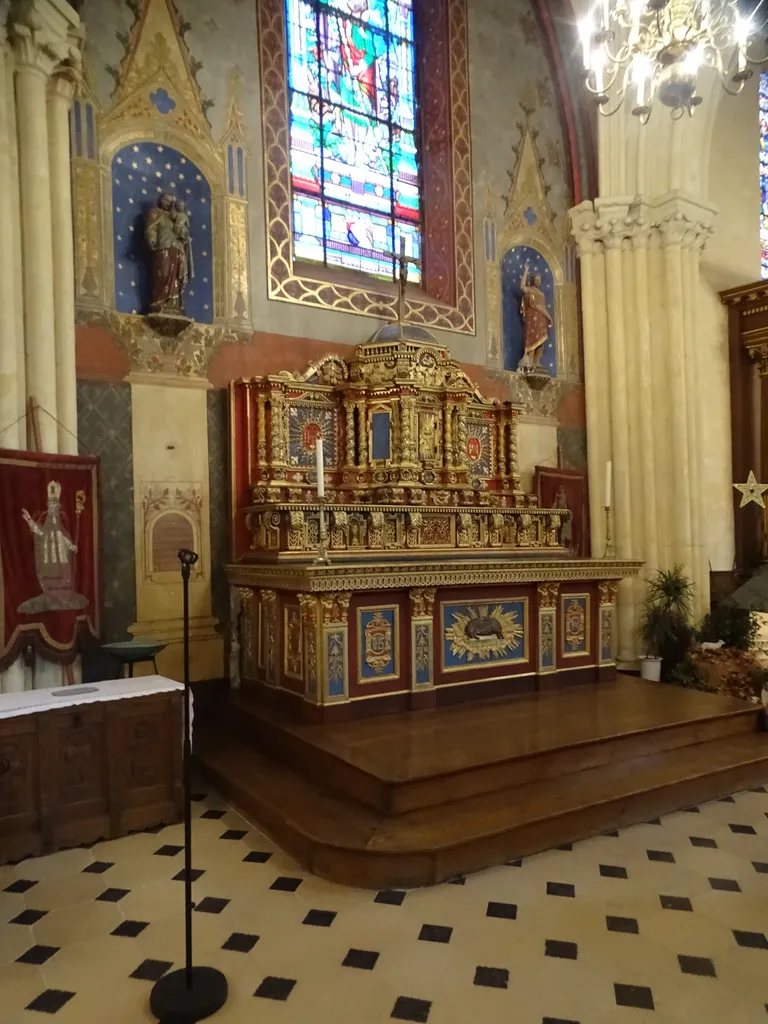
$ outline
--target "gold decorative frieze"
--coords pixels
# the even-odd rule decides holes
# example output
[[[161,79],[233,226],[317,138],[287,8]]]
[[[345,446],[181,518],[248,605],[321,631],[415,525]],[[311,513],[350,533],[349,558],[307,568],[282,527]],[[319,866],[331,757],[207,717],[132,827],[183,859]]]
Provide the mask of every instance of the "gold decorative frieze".
[[[228,567],[229,581],[238,586],[262,587],[319,594],[343,591],[404,589],[476,585],[557,583],[591,581],[613,581],[636,576],[644,562],[635,560],[549,558],[545,560],[528,558],[512,560],[507,557],[461,560],[448,556],[437,560],[428,558],[418,561],[368,561],[364,566],[348,562],[336,564],[271,564],[242,562]]]

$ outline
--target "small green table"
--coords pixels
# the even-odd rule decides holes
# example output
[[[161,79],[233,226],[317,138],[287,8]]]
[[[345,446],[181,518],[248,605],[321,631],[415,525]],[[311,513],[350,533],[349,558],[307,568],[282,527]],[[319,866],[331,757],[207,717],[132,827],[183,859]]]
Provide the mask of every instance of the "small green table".
[[[141,662],[152,661],[156,675],[158,673],[156,662],[156,655],[166,648],[167,644],[163,642],[141,639],[137,638],[129,641],[116,642],[102,645],[102,649],[113,655],[120,663],[122,672],[125,676],[125,666],[127,666],[127,678],[133,678],[134,665]]]

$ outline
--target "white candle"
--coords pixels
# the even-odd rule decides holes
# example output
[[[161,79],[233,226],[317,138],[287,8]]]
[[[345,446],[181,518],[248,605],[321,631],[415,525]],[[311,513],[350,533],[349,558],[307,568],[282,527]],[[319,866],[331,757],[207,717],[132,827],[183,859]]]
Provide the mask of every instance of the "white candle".
[[[316,459],[317,481],[317,493],[319,499],[325,497],[324,464],[323,441],[321,437],[316,440]]]
[[[605,498],[604,507],[611,507],[612,503],[612,462],[608,461],[605,465]]]

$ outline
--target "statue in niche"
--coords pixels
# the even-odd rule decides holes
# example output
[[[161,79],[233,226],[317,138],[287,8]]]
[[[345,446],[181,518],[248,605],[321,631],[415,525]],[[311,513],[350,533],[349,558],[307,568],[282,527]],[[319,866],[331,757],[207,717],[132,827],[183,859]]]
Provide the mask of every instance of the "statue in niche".
[[[189,318],[184,316],[182,304],[184,289],[193,275],[190,216],[183,201],[168,193],[161,193],[157,201],[157,206],[147,213],[145,228],[145,237],[152,254],[152,262],[150,284],[150,322],[160,333],[177,334],[192,322]]]
[[[547,308],[546,298],[541,286],[541,275],[535,274],[529,279],[530,264],[526,262],[521,282],[521,314],[524,325],[524,354],[519,364],[519,368],[538,368],[553,320]]]

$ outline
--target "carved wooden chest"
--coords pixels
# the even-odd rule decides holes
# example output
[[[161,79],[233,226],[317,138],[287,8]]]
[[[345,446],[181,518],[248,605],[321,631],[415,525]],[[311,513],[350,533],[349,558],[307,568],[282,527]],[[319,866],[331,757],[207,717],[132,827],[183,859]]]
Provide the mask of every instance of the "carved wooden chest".
[[[109,683],[96,684],[85,703],[73,703],[70,695],[60,697],[66,706],[59,706],[48,692],[37,701],[34,694],[0,695],[0,863],[105,838],[114,838],[136,830],[179,820],[182,813],[181,759],[182,749],[182,699],[180,685],[164,679],[159,692],[152,692],[148,681],[137,680],[135,696],[125,696],[125,681],[119,681],[120,699],[110,699]],[[24,714],[24,697],[29,699],[30,710]]]

